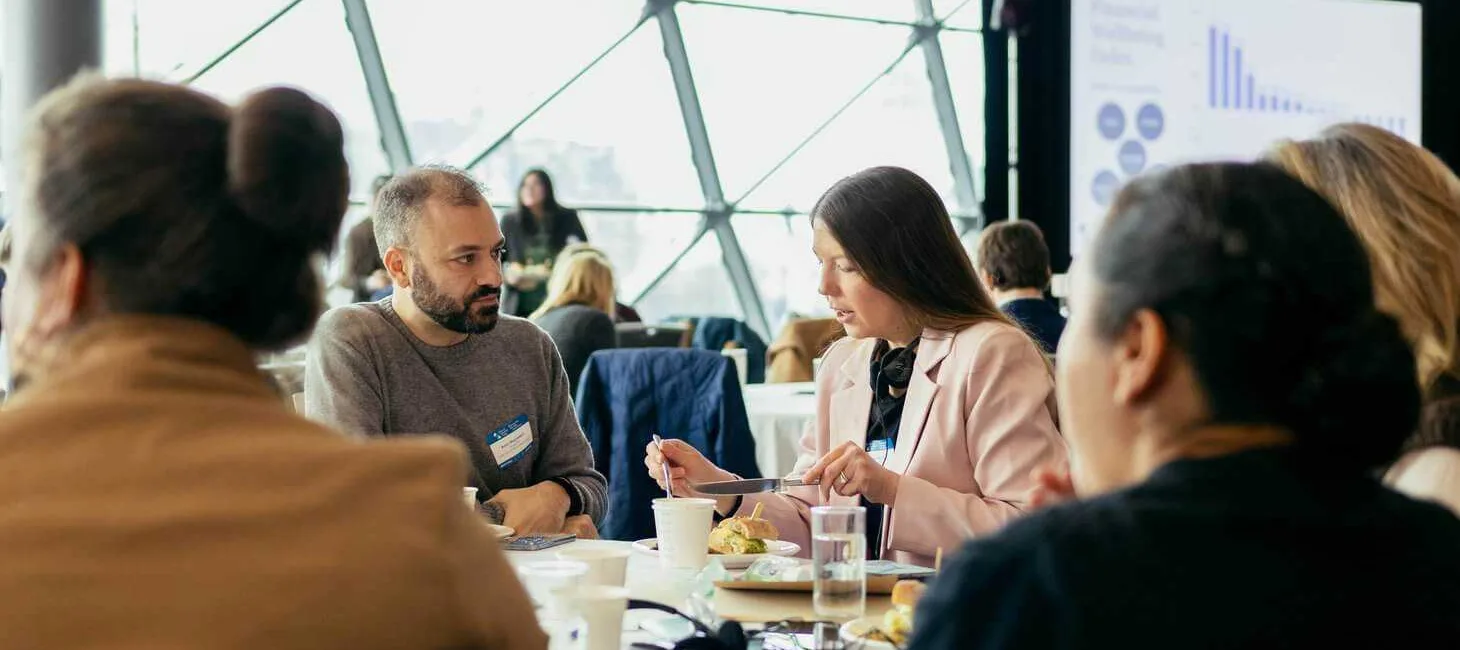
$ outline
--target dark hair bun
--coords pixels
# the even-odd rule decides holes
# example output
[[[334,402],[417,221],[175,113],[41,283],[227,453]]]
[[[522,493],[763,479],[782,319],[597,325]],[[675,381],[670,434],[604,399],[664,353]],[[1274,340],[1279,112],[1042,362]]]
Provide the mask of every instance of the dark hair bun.
[[[296,242],[306,250],[324,252],[332,251],[348,202],[349,182],[341,124],[328,108],[297,89],[276,87],[249,94],[235,109],[229,126],[227,164],[229,190],[244,216],[286,241]]]
[[[1331,328],[1314,345],[1318,361],[1308,368],[1288,399],[1292,411],[1287,419],[1306,452],[1341,466],[1369,468],[1390,464],[1398,455],[1407,437],[1417,428],[1421,403],[1413,354],[1394,319],[1375,311],[1349,325]]]

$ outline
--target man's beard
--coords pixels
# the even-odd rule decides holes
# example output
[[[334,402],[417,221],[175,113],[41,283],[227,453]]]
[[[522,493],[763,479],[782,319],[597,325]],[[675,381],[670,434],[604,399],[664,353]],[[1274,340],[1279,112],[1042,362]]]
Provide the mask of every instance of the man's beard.
[[[491,331],[498,322],[499,304],[487,306],[473,306],[474,301],[490,296],[500,296],[500,287],[480,286],[464,300],[459,301],[454,297],[440,291],[421,265],[417,264],[412,272],[412,297],[417,307],[439,325],[451,331],[467,334],[483,334]]]

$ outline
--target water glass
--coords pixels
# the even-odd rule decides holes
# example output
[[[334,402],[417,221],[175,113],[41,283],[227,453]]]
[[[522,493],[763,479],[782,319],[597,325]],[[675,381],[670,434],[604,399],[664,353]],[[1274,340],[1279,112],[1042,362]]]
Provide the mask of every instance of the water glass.
[[[812,508],[813,586],[813,606],[818,617],[835,621],[850,621],[865,615],[866,599],[866,509],[861,507],[823,506]]]

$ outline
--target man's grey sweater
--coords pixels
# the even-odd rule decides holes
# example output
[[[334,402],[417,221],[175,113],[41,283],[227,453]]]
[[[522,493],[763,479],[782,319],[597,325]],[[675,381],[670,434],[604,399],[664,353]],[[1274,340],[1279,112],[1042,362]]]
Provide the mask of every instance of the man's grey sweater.
[[[429,346],[412,334],[387,298],[378,302],[349,305],[331,310],[321,318],[309,346],[305,379],[306,412],[308,416],[352,434],[367,436],[438,433],[454,436],[468,447],[474,467],[467,484],[481,488],[483,500],[499,490],[528,487],[552,478],[564,478],[576,488],[586,513],[600,523],[606,507],[606,481],[594,468],[593,452],[575,417],[568,382],[558,351],[549,337],[530,322],[504,315],[492,332],[470,336],[460,344],[444,347]]]

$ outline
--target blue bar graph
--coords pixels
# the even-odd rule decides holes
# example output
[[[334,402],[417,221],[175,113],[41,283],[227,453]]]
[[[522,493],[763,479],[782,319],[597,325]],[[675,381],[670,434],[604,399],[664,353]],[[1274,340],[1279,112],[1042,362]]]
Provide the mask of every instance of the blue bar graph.
[[[1208,89],[1209,93],[1209,106],[1215,107],[1217,102],[1217,86],[1218,72],[1216,68],[1217,52],[1216,47],[1217,39],[1216,35],[1217,31],[1216,27],[1209,27],[1209,85]]]
[[[1332,115],[1337,118],[1354,120],[1387,129],[1403,136],[1408,125],[1406,118],[1394,116],[1381,117],[1372,115],[1351,116],[1342,110],[1313,101],[1311,97],[1302,97],[1282,87],[1261,83],[1261,66],[1244,49],[1242,41],[1221,25],[1208,25],[1208,67],[1207,103],[1209,108],[1220,110],[1302,115]]]
[[[1234,62],[1235,71],[1231,78],[1234,80],[1234,97],[1233,108],[1243,108],[1242,95],[1242,81],[1244,78],[1242,72],[1242,49],[1239,47],[1235,49]]]
[[[1229,35],[1223,32],[1222,37],[1222,58],[1221,62],[1222,74],[1222,101],[1221,106],[1225,108],[1229,107],[1228,99],[1229,101],[1230,82],[1231,78],[1229,64],[1229,57],[1231,50],[1229,40]]]

